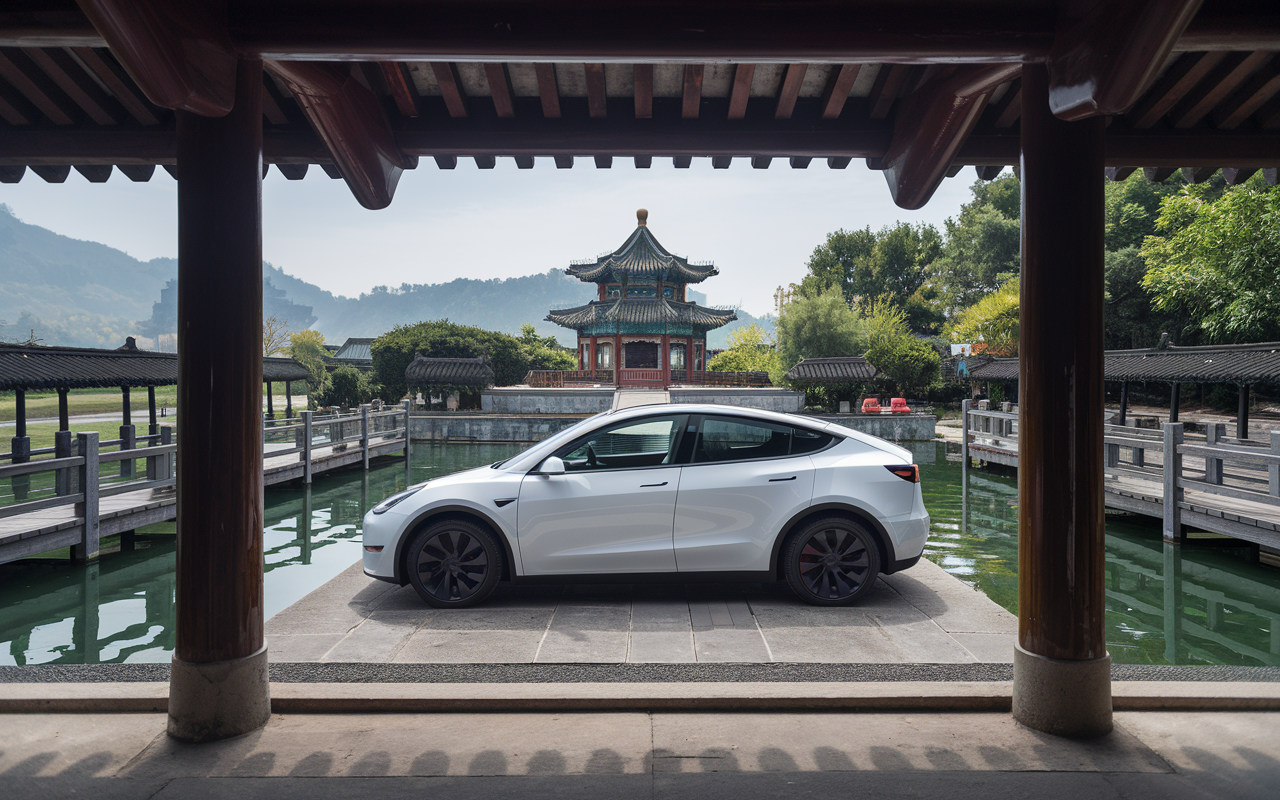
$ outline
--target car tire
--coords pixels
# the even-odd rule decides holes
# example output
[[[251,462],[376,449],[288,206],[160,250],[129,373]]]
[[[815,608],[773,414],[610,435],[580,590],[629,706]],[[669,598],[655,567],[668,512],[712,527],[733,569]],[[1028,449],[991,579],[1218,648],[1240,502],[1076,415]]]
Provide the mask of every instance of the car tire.
[[[835,606],[852,604],[867,593],[875,582],[880,570],[880,554],[874,537],[863,524],[845,517],[826,517],[811,522],[790,534],[783,548],[783,571],[788,585],[801,600],[814,605]]]
[[[463,608],[482,602],[493,592],[503,572],[504,552],[494,535],[485,527],[464,519],[447,519],[430,524],[414,536],[405,555],[405,567],[410,583],[424,601],[437,608]]]

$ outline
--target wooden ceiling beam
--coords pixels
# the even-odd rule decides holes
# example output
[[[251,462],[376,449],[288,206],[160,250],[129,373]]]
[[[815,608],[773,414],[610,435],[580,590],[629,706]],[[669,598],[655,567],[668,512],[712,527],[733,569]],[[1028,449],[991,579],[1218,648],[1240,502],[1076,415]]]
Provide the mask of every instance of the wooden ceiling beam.
[[[451,117],[456,118],[467,118],[466,104],[456,66],[451,62],[431,62],[430,65],[441,91],[442,98]]]
[[[752,83],[756,67],[754,64],[739,64],[735,66],[733,81],[730,91],[729,106],[727,118],[733,120],[737,120],[745,118]]]
[[[71,49],[72,54],[101,81],[108,91],[139,124],[146,125],[159,125],[159,120],[145,101],[136,94],[132,86],[121,77],[95,50],[85,47]]]
[[[1280,92],[1280,65],[1273,61],[1261,70],[1241,89],[1233,96],[1216,108],[1211,115],[1214,126],[1220,129],[1235,129],[1261,109],[1264,105]]]
[[[558,119],[561,115],[559,96],[554,64],[541,62],[534,65],[541,104],[544,118],[551,119]]]
[[[1219,64],[1227,56],[1225,52],[1184,54],[1164,73],[1127,116],[1134,128],[1150,128],[1167,113]]]
[[[635,115],[636,119],[652,119],[653,89],[653,66],[649,64],[635,64],[634,69],[634,81]]]
[[[400,114],[408,118],[414,118],[418,117],[417,102],[417,92],[412,82],[406,74],[403,66],[398,62],[383,61],[379,63],[383,78]]]
[[[821,99],[821,119],[838,119],[860,72],[861,64],[845,64],[840,66],[838,70],[833,68]]]
[[[145,96],[155,105],[166,108],[187,110],[205,116],[222,116],[229,112],[233,105],[237,55],[232,48],[224,19],[219,19],[216,4],[196,3],[174,3],[167,0],[77,0],[78,5]]]
[[[483,66],[495,110],[499,118],[511,118],[515,117],[511,85],[506,65],[502,63],[485,63]]]
[[[702,94],[702,87],[704,75],[704,64],[685,64],[684,71],[682,97],[682,118],[687,119],[695,119],[699,116]]]
[[[1182,129],[1193,127],[1199,123],[1220,103],[1236,91],[1253,73],[1272,59],[1273,53],[1258,52],[1249,54],[1231,53],[1170,115],[1174,127]]]
[[[1130,109],[1154,80],[1170,54],[1177,40],[1201,6],[1203,0],[1130,0],[1124,3],[1098,2],[1079,18],[1059,27],[1048,63],[1050,108],[1057,117],[1066,120],[1079,120],[1095,116],[1124,113]]]
[[[605,67],[603,63],[584,63],[585,82],[590,118],[601,119],[607,117],[607,97],[605,75]]]
[[[307,62],[269,62],[265,65],[286,84],[343,175],[355,198],[366,208],[377,209],[389,206],[402,171],[417,164],[399,150],[379,98],[355,78],[349,67]]]
[[[57,125],[73,125],[74,120],[49,94],[43,87],[38,86],[36,82],[14,62],[7,57],[4,53],[0,53],[0,77],[6,81],[52,122]]]
[[[902,88],[904,82],[910,70],[908,66],[893,64],[883,64],[877,74],[872,86],[869,97],[871,103],[870,118],[875,119],[883,119],[887,117]]]
[[[283,112],[273,93],[269,91],[265,83],[271,79],[267,76],[264,76],[265,79],[262,94],[262,100],[263,114],[270,124],[281,127],[288,125],[289,121],[287,116]]]
[[[92,84],[92,79],[82,82],[73,75],[73,71],[79,71],[83,78],[89,77],[73,63],[64,51],[48,51],[38,48],[28,48],[23,51],[88,118],[98,125],[114,125],[118,122],[104,107],[102,102],[107,96],[95,86],[85,84]]]
[[[895,203],[903,209],[918,209],[928,201],[956,160],[956,156],[981,115],[991,91],[1018,73],[1019,65],[963,66],[949,75],[928,82],[905,100],[895,119],[893,136],[885,155],[874,166],[882,167]]]
[[[790,119],[800,92],[804,77],[807,71],[807,64],[788,64],[779,92],[774,115],[775,119]]]

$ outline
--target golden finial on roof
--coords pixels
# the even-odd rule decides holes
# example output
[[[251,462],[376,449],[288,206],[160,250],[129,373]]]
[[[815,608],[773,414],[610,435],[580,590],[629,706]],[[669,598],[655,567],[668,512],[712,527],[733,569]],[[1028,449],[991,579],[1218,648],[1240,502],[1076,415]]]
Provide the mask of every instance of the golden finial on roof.
[[[636,213],[638,226],[645,227],[647,224],[648,210],[641,208]]]

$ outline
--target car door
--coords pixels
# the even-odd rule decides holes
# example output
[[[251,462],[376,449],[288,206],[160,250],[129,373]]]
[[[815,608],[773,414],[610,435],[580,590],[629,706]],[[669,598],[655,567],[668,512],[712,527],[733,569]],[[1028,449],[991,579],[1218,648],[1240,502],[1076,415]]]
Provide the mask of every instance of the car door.
[[[671,572],[676,570],[672,541],[674,512],[681,469],[673,461],[688,416],[667,414],[628,420],[587,435],[554,454],[566,463],[564,475],[527,474],[522,480],[518,502],[517,527],[523,575],[555,575]]]
[[[690,462],[683,467],[676,506],[673,542],[679,572],[768,571],[776,535],[786,521],[810,504],[815,477],[810,457],[799,453],[812,451],[809,432],[797,432],[791,427],[743,417],[709,416],[691,421],[685,436],[696,435]]]

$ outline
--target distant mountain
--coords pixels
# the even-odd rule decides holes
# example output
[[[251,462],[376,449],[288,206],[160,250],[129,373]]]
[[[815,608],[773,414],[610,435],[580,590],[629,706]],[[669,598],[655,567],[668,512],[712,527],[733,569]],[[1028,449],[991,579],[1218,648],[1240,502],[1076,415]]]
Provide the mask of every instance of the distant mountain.
[[[25,340],[32,328],[45,344],[116,347],[130,334],[151,348],[172,350],[176,321],[176,259],[160,258],[144,263],[106,245],[75,240],[17,220],[6,206],[0,205],[0,318],[9,324],[0,330],[0,340]],[[459,279],[444,284],[404,284],[395,288],[379,286],[355,298],[335,295],[264,262],[264,314],[288,320],[290,329],[316,328],[333,344],[351,337],[375,337],[397,325],[444,318],[460,323],[518,335],[521,324],[533,324],[540,335],[554,335],[567,345],[574,345],[573,332],[543,320],[549,310],[584,304],[596,296],[595,287],[569,277],[561,269],[514,278],[485,280]],[[772,318],[759,319],[739,310],[739,321],[709,334],[710,348],[725,347],[729,330],[755,321],[772,331]],[[706,295],[690,290],[689,299],[706,304]]]

